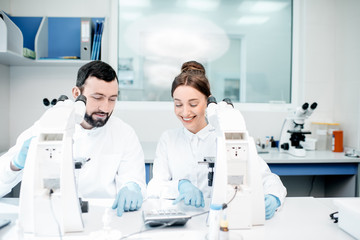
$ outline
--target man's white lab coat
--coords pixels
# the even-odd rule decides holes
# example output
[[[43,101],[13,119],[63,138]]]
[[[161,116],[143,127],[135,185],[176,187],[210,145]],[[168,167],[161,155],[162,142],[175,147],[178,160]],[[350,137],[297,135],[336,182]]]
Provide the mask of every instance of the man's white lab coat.
[[[103,127],[95,128],[89,130],[83,129],[80,125],[76,125],[74,136],[73,155],[75,160],[80,159],[84,159],[89,160],[77,173],[79,196],[91,198],[115,198],[117,192],[129,182],[135,182],[140,186],[144,197],[146,191],[144,156],[140,143],[133,129],[127,124],[118,118],[111,116],[107,123]],[[0,157],[0,198],[8,193],[21,179],[23,170],[19,171],[12,171],[10,168],[10,163],[20,150],[24,141],[35,135],[37,127],[37,122],[32,127],[23,132],[18,138],[16,144],[6,153]]]

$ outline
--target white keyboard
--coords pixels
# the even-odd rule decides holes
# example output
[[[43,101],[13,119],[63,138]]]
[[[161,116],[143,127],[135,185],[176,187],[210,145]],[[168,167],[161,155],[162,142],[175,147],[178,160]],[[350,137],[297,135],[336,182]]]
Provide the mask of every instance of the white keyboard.
[[[191,218],[191,216],[186,214],[183,212],[176,209],[154,209],[156,210],[143,211],[143,215],[144,221],[145,224],[153,227],[156,226],[166,225],[170,226],[175,225],[185,225],[187,221]]]

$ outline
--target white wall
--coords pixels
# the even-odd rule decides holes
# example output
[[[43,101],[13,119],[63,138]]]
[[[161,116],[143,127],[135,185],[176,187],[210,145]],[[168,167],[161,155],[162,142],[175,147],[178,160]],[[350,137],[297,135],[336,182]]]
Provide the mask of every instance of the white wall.
[[[0,110],[1,114],[0,121],[0,152],[7,150],[9,147],[9,138],[10,134],[9,129],[9,110],[10,82],[10,67],[6,66],[0,64]]]
[[[319,104],[318,109],[314,112],[313,121],[332,121],[340,123],[340,127],[344,132],[344,145],[360,149],[360,95],[359,97],[360,83],[359,79],[360,73],[360,47],[358,39],[360,39],[360,30],[358,26],[360,25],[360,1],[354,0],[317,0],[315,1],[307,0],[304,5],[305,26],[304,63],[304,93],[306,101],[312,101],[316,100]]]
[[[48,98],[50,101],[55,98],[57,99],[62,94],[67,95],[70,99],[71,95],[71,88],[75,85],[78,67],[28,67],[11,66],[10,71],[11,78],[10,85],[10,123],[9,127],[10,131],[10,144],[13,145],[21,132],[31,126],[41,115],[46,109],[43,103],[43,98]]]
[[[349,98],[348,92],[355,95],[354,83],[359,90],[359,83],[355,79],[358,75],[359,60],[359,48],[356,44],[356,39],[359,39],[359,30],[354,30],[356,25],[359,26],[359,20],[356,14],[360,10],[359,3],[355,0],[305,0],[302,5],[303,22],[301,34],[301,59],[300,78],[303,82],[298,90],[301,101],[318,102],[319,106],[312,116],[310,120],[332,120],[340,122],[345,131],[345,144],[359,146],[359,96],[355,100]],[[13,66],[9,68],[11,73],[10,92],[10,145],[14,144],[15,140],[19,133],[32,124],[44,110],[41,104],[42,97],[56,97],[60,94],[69,91],[75,82],[77,67],[17,67]],[[115,115],[118,115],[135,128],[141,141],[157,141],[161,133],[166,129],[180,126],[174,115],[171,102],[152,110],[144,103],[129,103],[125,102],[118,104]],[[71,1],[67,0],[63,1],[30,0],[11,0],[11,14],[15,16],[27,15],[42,16],[108,16],[110,6],[109,1]],[[273,136],[278,139],[286,111],[258,111],[240,107],[245,118],[250,134],[255,137]],[[346,104],[347,109],[340,107],[341,103]],[[83,8],[90,5],[96,6]],[[1,75],[4,70],[0,69]],[[20,109],[21,104],[25,105]]]
[[[303,65],[304,100],[310,103],[315,101],[319,104],[316,110],[313,114],[313,120],[324,121],[333,121],[333,106],[334,102],[333,98],[335,89],[335,21],[335,7],[334,0],[307,0],[304,4],[304,31],[303,35],[304,39]]]
[[[10,1],[12,0],[1,0],[1,2],[0,9],[8,13],[8,12],[12,11],[10,9]]]
[[[342,128],[344,131],[344,145],[360,149],[360,72],[360,46],[359,42],[360,36],[360,1],[356,0],[335,0],[336,16],[335,29],[336,33],[335,48],[336,56],[335,60],[336,70],[336,77],[335,88],[333,96],[334,102],[334,119],[341,123]]]

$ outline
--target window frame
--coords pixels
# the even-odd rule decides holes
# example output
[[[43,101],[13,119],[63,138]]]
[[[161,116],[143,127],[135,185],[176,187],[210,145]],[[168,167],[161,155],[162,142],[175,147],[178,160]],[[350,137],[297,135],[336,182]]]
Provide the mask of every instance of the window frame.
[[[290,109],[294,109],[299,103],[304,101],[303,71],[302,70],[304,66],[303,61],[304,58],[301,54],[303,47],[303,30],[301,22],[303,11],[303,3],[299,0],[293,0],[292,17],[292,53],[291,58],[292,62],[291,67],[291,102],[289,103],[276,102],[270,103],[234,103],[234,107],[240,111],[275,112],[286,112]],[[118,63],[118,18],[119,0],[112,0],[110,6],[109,26],[108,27],[109,31],[108,38],[108,54],[109,64],[113,66],[114,69],[117,69]],[[120,101],[123,103],[117,105],[121,105],[121,109],[130,110],[142,110],[150,108],[156,110],[173,110],[173,101]]]

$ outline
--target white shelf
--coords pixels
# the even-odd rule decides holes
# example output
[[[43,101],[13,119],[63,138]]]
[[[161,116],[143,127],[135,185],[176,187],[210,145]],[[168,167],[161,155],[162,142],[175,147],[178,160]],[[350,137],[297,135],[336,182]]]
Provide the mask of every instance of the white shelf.
[[[26,58],[10,51],[6,51],[8,52],[0,52],[0,63],[4,65],[26,65],[31,64],[31,63],[33,60]]]
[[[57,66],[61,67],[65,66],[74,67],[79,67],[91,61],[92,60],[70,59],[52,58],[48,58],[49,46],[49,24],[49,17],[43,17],[42,19],[34,40],[34,49],[36,53],[36,59],[27,58],[23,56],[23,47],[24,43],[23,39],[23,35],[21,31],[18,27],[4,12],[0,10],[0,14],[4,17],[0,19],[0,64],[10,66]],[[101,50],[102,57],[103,55],[103,47]]]
[[[12,66],[71,66],[78,67],[90,62],[90,60],[70,59],[63,60],[61,59],[43,59],[36,60],[27,58],[19,55],[10,51],[6,51],[8,52],[0,52],[0,64]]]

